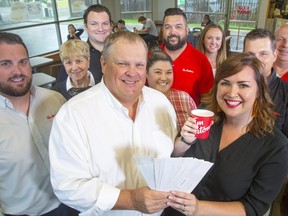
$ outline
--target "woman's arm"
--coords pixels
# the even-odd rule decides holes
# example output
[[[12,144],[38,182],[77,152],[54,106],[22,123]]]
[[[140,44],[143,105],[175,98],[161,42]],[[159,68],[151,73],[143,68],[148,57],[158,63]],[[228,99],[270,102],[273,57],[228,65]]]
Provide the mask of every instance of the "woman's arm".
[[[196,140],[195,135],[196,131],[198,128],[197,124],[196,123],[196,119],[191,117],[188,117],[182,128],[180,133],[180,137],[177,137],[175,141],[174,149],[172,155],[172,156],[176,157],[180,157],[189,149],[191,145],[195,143]]]
[[[77,29],[75,33],[75,34],[78,38],[83,34],[84,30],[85,29]]]

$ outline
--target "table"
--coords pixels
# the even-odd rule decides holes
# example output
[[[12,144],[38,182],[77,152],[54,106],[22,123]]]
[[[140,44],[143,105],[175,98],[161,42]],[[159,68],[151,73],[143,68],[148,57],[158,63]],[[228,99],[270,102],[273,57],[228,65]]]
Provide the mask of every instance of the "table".
[[[37,67],[43,66],[49,64],[53,62],[53,59],[45,57],[33,57],[29,59],[30,61],[31,66],[33,69],[33,73],[37,73]]]
[[[149,33],[145,32],[137,31],[135,33],[141,36],[147,35]]]
[[[32,81],[32,85],[37,86],[49,88],[51,88],[53,83],[56,82],[56,78],[41,72],[37,73],[35,73],[31,76],[33,76]]]

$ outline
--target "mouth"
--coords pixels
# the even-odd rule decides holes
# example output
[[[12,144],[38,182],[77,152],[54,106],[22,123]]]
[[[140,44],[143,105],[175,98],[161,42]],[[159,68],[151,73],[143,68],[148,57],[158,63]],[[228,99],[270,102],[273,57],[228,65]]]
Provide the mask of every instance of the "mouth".
[[[123,81],[121,82],[124,82],[126,84],[132,85],[137,83],[137,81],[121,80]]]
[[[242,102],[241,101],[231,100],[224,99],[224,100],[226,104],[229,108],[235,108],[239,106]]]
[[[212,49],[217,49],[218,47],[219,46],[215,46],[213,45],[209,47]]]
[[[25,77],[23,76],[16,76],[18,77],[14,77],[10,78],[10,81],[14,83],[19,83],[24,81]]]
[[[280,53],[284,54],[288,54],[288,50],[279,50]]]
[[[170,35],[168,38],[168,40],[173,42],[174,41],[178,41],[179,39],[179,37],[175,35]]]
[[[169,84],[166,82],[158,82],[157,84],[160,86],[167,86]]]

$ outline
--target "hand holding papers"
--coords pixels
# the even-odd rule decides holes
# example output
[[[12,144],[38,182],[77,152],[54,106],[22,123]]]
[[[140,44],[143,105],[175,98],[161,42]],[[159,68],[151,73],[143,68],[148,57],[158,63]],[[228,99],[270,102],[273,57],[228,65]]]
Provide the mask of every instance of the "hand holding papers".
[[[186,192],[190,193],[197,185],[211,167],[214,164],[209,162],[190,157],[186,158],[162,158],[140,157],[136,157],[135,159],[138,167],[146,182],[150,188],[155,190],[162,191],[170,191],[174,190]]]

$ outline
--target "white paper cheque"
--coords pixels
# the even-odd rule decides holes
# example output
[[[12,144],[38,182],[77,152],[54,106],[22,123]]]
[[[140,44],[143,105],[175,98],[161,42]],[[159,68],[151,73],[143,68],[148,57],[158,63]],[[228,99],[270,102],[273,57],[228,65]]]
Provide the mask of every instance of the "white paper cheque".
[[[135,157],[137,165],[147,184],[151,189],[161,191],[166,191],[166,192],[174,190],[186,192],[191,193],[197,185],[208,171],[212,167],[213,163],[198,159],[190,157],[182,158],[162,158],[140,157]]]

